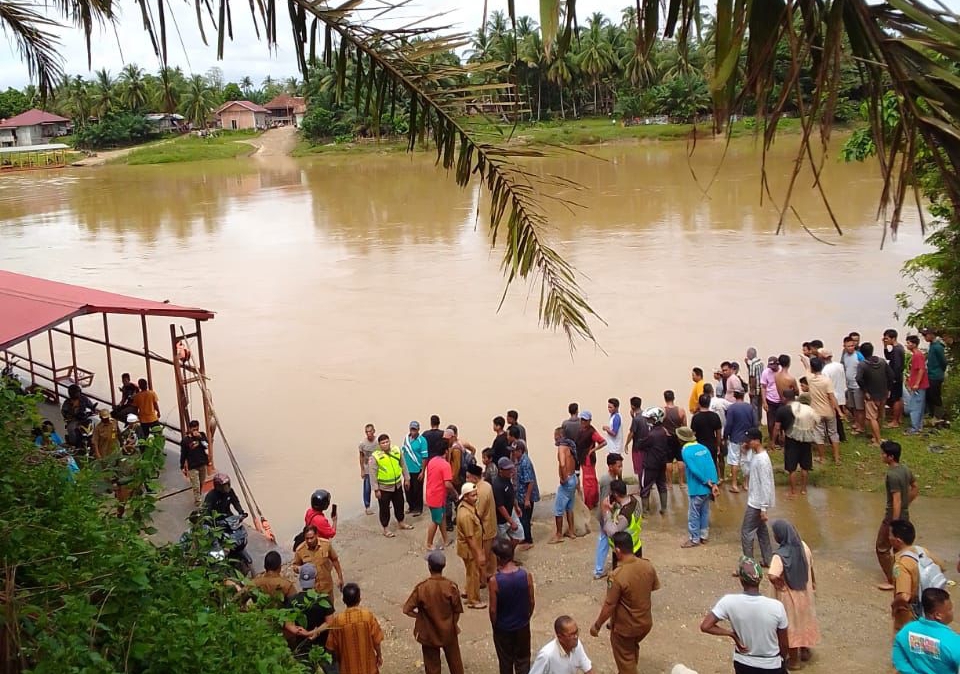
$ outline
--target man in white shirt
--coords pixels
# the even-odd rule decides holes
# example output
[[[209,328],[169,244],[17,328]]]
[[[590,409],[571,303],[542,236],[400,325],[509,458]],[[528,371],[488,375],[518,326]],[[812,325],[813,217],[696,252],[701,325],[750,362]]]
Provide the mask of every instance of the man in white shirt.
[[[839,441],[844,443],[846,439],[842,421],[846,413],[845,405],[846,401],[847,382],[844,366],[839,362],[834,362],[832,351],[825,348],[820,350],[820,357],[824,363],[822,374],[830,380],[833,386],[835,398],[840,409],[840,413],[837,418]]]
[[[623,448],[623,434],[622,419],[619,411],[620,401],[616,398],[610,398],[608,401],[608,411],[610,415],[610,420],[609,425],[604,425],[602,429],[606,437],[607,442],[606,447],[609,453],[614,454],[621,455]]]
[[[592,674],[592,664],[579,641],[579,632],[577,624],[570,616],[562,615],[555,620],[554,625],[556,638],[544,646],[537,655],[528,674],[575,674],[579,671],[585,674]]]
[[[733,655],[734,669],[737,674],[752,674],[759,671],[784,672],[788,648],[787,630],[788,621],[785,609],[781,602],[761,595],[759,589],[762,576],[760,565],[752,559],[741,556],[737,570],[743,593],[724,595],[704,618],[700,627],[703,633],[732,638],[735,646]],[[721,628],[718,623],[725,620],[729,622],[732,629]]]
[[[754,538],[759,542],[763,567],[769,566],[772,556],[767,511],[775,506],[775,488],[772,464],[769,455],[762,443],[762,435],[758,427],[746,431],[746,448],[755,452],[751,465],[747,504],[741,528],[741,543],[744,556],[753,558]]]

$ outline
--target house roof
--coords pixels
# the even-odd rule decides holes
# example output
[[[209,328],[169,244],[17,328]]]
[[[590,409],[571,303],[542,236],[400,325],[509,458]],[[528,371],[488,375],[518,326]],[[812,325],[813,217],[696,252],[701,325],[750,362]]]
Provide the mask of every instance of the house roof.
[[[231,106],[238,105],[254,113],[265,113],[269,115],[270,111],[264,107],[249,101],[242,100],[240,101],[228,101],[214,111],[214,115],[218,115]]]
[[[67,123],[71,120],[47,112],[36,109],[32,109],[21,114],[0,122],[0,128],[13,128],[43,124],[62,123]]]
[[[286,93],[282,93],[277,96],[266,104],[265,107],[271,110],[284,110],[291,109],[296,113],[303,113],[306,109],[306,105],[305,98],[292,96]]]
[[[0,349],[4,349],[77,316],[94,313],[106,313],[165,316],[191,318],[205,320],[213,318],[213,313],[203,309],[184,307],[156,301],[142,299],[0,270],[0,315],[3,319],[0,323]]]

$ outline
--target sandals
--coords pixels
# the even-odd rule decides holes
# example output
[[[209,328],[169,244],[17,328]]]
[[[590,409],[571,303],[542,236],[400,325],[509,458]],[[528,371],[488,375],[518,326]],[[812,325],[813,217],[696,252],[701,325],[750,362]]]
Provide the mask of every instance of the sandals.
[[[400,523],[399,522],[398,527],[403,530],[412,530],[415,528],[411,525],[409,525],[405,523]]]
[[[701,546],[699,542],[695,542],[691,540],[687,540],[680,546],[681,548],[686,549],[692,548]]]
[[[467,604],[467,608],[472,609],[485,609],[487,608],[487,604],[482,602],[478,603],[469,603]]]
[[[383,532],[383,536],[389,538],[393,538],[397,535],[393,532],[388,530]]]

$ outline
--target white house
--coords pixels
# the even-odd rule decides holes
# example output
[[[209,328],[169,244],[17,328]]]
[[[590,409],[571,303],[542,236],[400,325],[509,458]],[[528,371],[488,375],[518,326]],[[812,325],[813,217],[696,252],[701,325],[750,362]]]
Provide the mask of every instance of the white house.
[[[0,147],[22,147],[45,144],[57,137],[67,135],[69,120],[65,118],[37,109],[33,109],[14,117],[0,121]]]

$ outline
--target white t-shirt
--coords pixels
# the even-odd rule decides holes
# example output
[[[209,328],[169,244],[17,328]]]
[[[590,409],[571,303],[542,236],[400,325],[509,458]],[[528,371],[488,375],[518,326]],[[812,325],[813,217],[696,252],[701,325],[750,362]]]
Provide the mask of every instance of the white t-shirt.
[[[838,405],[844,405],[846,398],[847,383],[845,370],[843,365],[837,362],[831,362],[824,365],[822,374],[829,378],[832,384]]]
[[[616,434],[604,433],[607,441],[606,448],[609,453],[620,455],[622,452],[622,447],[624,435],[624,428],[620,412],[616,412],[611,415],[608,427],[612,430],[616,429]]]
[[[713,397],[710,403],[709,410],[717,413],[721,421],[721,432],[725,423],[725,417],[727,409],[733,404],[724,398],[717,397]]]
[[[578,670],[585,673],[592,671],[592,664],[586,654],[580,641],[574,649],[568,654],[564,652],[556,638],[542,648],[537,655],[528,674],[575,674]]]
[[[724,595],[712,609],[712,613],[720,620],[727,620],[743,644],[749,649],[747,653],[741,654],[734,648],[733,660],[748,666],[764,669],[780,670],[782,666],[777,630],[787,628],[788,624],[786,612],[783,605],[780,601],[760,595],[741,594]]]

